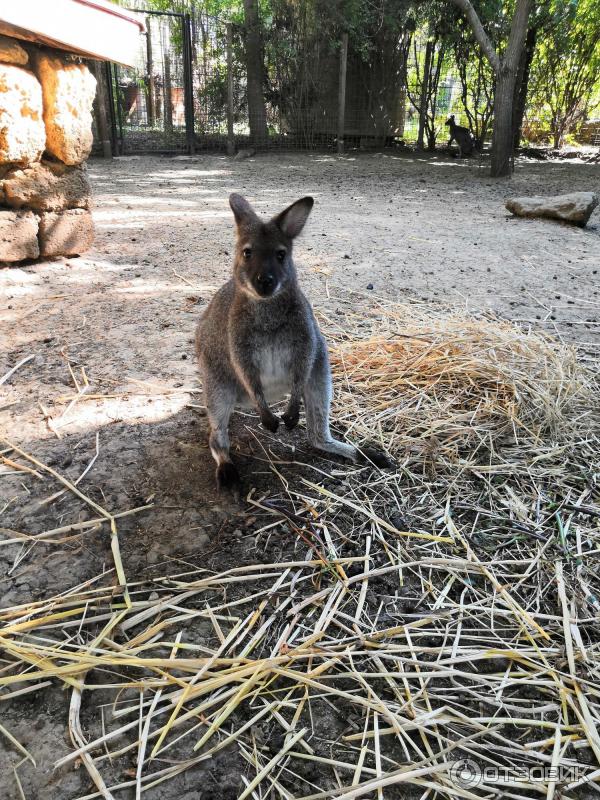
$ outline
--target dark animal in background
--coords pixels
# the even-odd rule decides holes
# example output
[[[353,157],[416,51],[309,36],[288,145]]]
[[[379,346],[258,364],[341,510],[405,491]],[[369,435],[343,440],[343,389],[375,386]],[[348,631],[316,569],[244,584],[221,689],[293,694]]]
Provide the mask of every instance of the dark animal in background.
[[[454,115],[452,115],[446,120],[445,125],[449,127],[450,137],[448,144],[449,148],[454,140],[459,147],[459,157],[468,156],[472,154],[474,147],[474,142],[470,132],[467,128],[456,124]]]
[[[237,240],[232,278],[217,292],[199,322],[196,335],[196,348],[201,370],[210,430],[209,447],[217,464],[216,477],[218,487],[228,487],[237,495],[240,485],[239,474],[231,459],[228,429],[230,417],[236,406],[253,407],[258,411],[263,426],[273,433],[277,431],[280,421],[268,405],[290,396],[282,420],[288,429],[293,429],[299,421],[301,402],[304,402],[309,443],[317,449],[353,460],[365,457],[377,466],[391,466],[385,453],[374,449],[360,449],[332,437],[329,422],[332,382],[327,347],[314,316],[311,306],[299,287],[292,257],[293,240],[300,234],[314,205],[310,196],[298,200],[268,222],[260,219],[246,200],[238,194],[232,194],[229,199],[237,226]]]

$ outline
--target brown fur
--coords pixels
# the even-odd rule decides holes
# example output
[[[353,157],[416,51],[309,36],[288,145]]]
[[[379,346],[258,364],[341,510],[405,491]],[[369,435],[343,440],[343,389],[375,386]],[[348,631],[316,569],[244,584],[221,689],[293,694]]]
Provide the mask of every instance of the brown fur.
[[[448,146],[449,148],[454,140],[459,147],[459,157],[468,156],[472,154],[474,147],[474,143],[470,131],[466,128],[456,124],[454,115],[451,115],[445,123],[445,125],[449,127],[450,133],[450,138],[448,142]]]
[[[327,348],[309,303],[299,287],[292,255],[293,241],[301,232],[313,206],[313,198],[302,198],[269,221],[260,220],[247,201],[235,193],[229,198],[237,226],[237,238],[232,277],[216,294],[199,322],[196,335],[196,348],[202,374],[210,431],[210,448],[217,465],[217,485],[239,490],[239,476],[230,456],[228,430],[230,416],[236,406],[255,407],[264,427],[275,433],[280,423],[269,404],[290,396],[282,419],[287,428],[292,429],[298,424],[302,400],[305,406],[309,441],[314,447],[355,460],[360,454],[354,446],[334,439],[329,431],[329,410],[331,399],[331,377]],[[390,464],[384,454],[370,450],[368,458],[381,465]]]

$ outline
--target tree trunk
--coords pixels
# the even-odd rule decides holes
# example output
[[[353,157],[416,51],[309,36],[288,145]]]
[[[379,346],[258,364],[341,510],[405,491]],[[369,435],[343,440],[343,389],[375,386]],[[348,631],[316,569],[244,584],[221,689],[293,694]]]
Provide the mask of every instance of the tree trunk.
[[[426,122],[429,88],[431,72],[431,68],[434,45],[433,40],[428,40],[426,45],[424,69],[423,73],[420,102],[419,107],[419,123],[417,143],[417,149],[424,150],[424,138]]]
[[[513,153],[514,133],[514,105],[517,74],[523,51],[528,27],[528,22],[533,0],[517,0],[508,42],[505,53],[496,72],[491,170],[491,177],[503,177],[511,174],[511,158]]]
[[[245,24],[245,50],[247,74],[247,91],[249,122],[251,140],[256,147],[265,143],[267,139],[266,111],[262,85],[264,68],[262,49],[262,38],[258,13],[258,0],[244,0]]]
[[[428,151],[435,152],[437,134],[436,129],[435,121],[440,78],[445,56],[445,46],[442,42],[436,53],[437,39],[432,43],[432,54],[428,89],[428,93],[426,125],[428,144]]]
[[[559,150],[562,146],[562,129],[558,126],[554,128],[553,137],[553,146],[555,150]]]
[[[103,71],[100,62],[94,60],[91,64],[97,83],[97,90],[94,105],[94,111],[96,116],[97,130],[102,147],[103,158],[112,158],[112,147],[110,129],[110,125],[108,120],[107,105],[108,101]]]
[[[519,147],[522,136],[522,130],[525,112],[531,66],[535,52],[538,31],[537,27],[531,27],[528,30],[525,42],[525,47],[521,57],[517,77],[515,91],[513,131],[514,132],[513,147],[515,150]]]
[[[402,139],[404,136],[404,132],[406,121],[406,107],[407,99],[406,84],[408,68],[408,57],[411,45],[412,35],[412,31],[404,30],[400,44],[400,54],[401,60],[398,75],[398,83],[399,87],[398,100],[398,123],[396,136]]]
[[[509,176],[511,172],[511,160],[513,152],[513,104],[516,79],[516,72],[503,64],[499,73],[496,78],[495,91],[493,130],[491,162],[491,177],[497,177]]]

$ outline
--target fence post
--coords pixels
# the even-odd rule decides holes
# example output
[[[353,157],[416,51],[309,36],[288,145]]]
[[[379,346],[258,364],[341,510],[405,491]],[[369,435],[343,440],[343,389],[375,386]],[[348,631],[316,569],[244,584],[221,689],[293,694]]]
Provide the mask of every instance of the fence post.
[[[104,158],[112,158],[112,148],[109,124],[107,110],[107,94],[105,90],[103,71],[98,61],[93,61],[93,70],[97,84],[97,100],[96,107],[97,113],[96,118],[97,124],[97,128]]]
[[[396,136],[403,140],[404,137],[404,133],[406,121],[406,102],[407,98],[406,89],[404,85],[405,81],[405,77],[403,80],[403,84],[399,92],[398,107],[398,123]]]
[[[233,156],[235,152],[234,121],[234,101],[233,62],[233,40],[232,23],[228,22],[226,26],[227,72],[227,152],[229,156]]]
[[[346,31],[342,36],[340,55],[339,90],[338,103],[338,119],[337,142],[337,153],[341,155],[344,151],[345,109],[346,91],[347,56],[348,52],[348,34]]]
[[[148,125],[153,128],[155,124],[155,89],[154,70],[152,46],[150,17],[148,16],[146,20],[147,69],[147,111]]]
[[[117,145],[115,152],[122,156],[125,152],[125,146],[123,128],[123,121],[122,94],[119,88],[119,67],[117,63],[112,64],[113,68],[113,74],[112,76],[110,70],[111,62],[107,62],[108,68],[108,77],[112,101],[112,107],[116,109],[116,120],[114,128]],[[113,76],[114,74],[114,93],[113,90]],[[118,134],[117,131],[117,122],[118,124]]]
[[[186,136],[188,153],[192,155],[195,151],[194,113],[193,94],[192,55],[191,21],[190,14],[184,14],[182,18],[183,48],[183,56],[184,98],[185,116]]]
[[[117,118],[115,106],[115,98],[113,90],[113,75],[111,63],[108,61],[103,63],[104,84],[107,107],[109,111],[111,151],[114,156],[119,155],[118,145],[117,122]]]
[[[173,126],[172,103],[171,71],[170,64],[170,57],[166,49],[163,54],[164,64],[164,126],[165,132],[171,133]]]

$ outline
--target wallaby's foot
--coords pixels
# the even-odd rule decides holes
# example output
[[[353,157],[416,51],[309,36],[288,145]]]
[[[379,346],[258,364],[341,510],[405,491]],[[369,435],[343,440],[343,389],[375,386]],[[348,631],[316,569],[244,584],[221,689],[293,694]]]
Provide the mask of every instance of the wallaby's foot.
[[[231,461],[221,463],[217,468],[216,473],[216,481],[219,492],[224,489],[231,491],[235,498],[239,500],[241,489],[241,480],[237,469]]]
[[[300,404],[294,404],[289,406],[283,415],[282,420],[288,430],[293,430],[297,425],[299,421],[300,417]]]
[[[374,447],[368,446],[363,446],[358,452],[358,461],[364,463],[369,462],[381,469],[394,469],[397,465],[384,451]]]
[[[279,420],[270,410],[266,410],[268,411],[261,412],[260,416],[262,425],[268,430],[273,433],[277,432],[279,425]]]

